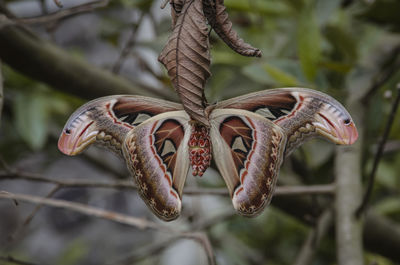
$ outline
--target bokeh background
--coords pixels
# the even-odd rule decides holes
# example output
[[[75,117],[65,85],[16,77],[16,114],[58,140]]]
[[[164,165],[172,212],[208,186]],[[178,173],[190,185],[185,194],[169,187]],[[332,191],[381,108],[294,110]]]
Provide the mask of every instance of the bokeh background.
[[[10,170],[61,180],[88,179],[94,181],[130,180],[125,164],[112,154],[94,146],[78,157],[66,157],[57,150],[57,139],[65,122],[75,109],[90,99],[109,94],[130,93],[177,100],[166,72],[156,60],[171,31],[170,8],[160,9],[161,1],[141,0],[126,0],[100,1],[104,6],[89,5],[86,9],[69,9],[89,2],[82,0],[62,0],[63,8],[48,0],[2,0],[0,4],[0,53],[2,80],[1,100],[0,153],[3,161],[0,176],[0,190],[79,202],[101,208],[148,219],[163,224],[153,216],[134,190],[94,188],[65,188],[54,190],[54,184],[24,180],[11,175]],[[361,137],[355,149],[360,158],[357,165],[361,173],[352,177],[362,179],[364,189],[371,170],[378,144],[383,134],[400,81],[400,1],[392,0],[225,0],[226,6],[235,29],[245,41],[262,50],[263,58],[248,58],[235,54],[211,31],[212,59],[211,76],[205,89],[209,103],[255,91],[288,86],[309,87],[332,95],[354,112]],[[18,259],[34,264],[185,264],[207,264],[207,254],[196,240],[177,238],[167,233],[140,229],[61,209],[43,207],[25,224],[37,205],[1,199],[0,208],[0,264],[14,264]],[[272,204],[258,217],[251,219],[235,215],[229,197],[206,195],[196,196],[184,195],[182,217],[166,225],[175,228],[195,229],[200,226],[210,241],[218,264],[316,264],[320,265],[337,264],[337,249],[334,229],[330,221],[324,231],[314,232],[322,213],[336,206],[332,195],[311,195],[275,197]],[[396,114],[379,166],[368,214],[359,225],[363,231],[363,258],[366,264],[398,265],[400,257],[400,115]],[[339,167],[348,167],[347,163],[339,164],[335,155],[340,148],[321,140],[313,140],[302,147],[284,162],[279,178],[279,185],[333,184]],[[186,187],[222,188],[224,184],[215,167],[209,169],[201,179],[188,176]],[[299,263],[303,246],[312,246],[311,261]],[[56,18],[48,14],[62,14]]]

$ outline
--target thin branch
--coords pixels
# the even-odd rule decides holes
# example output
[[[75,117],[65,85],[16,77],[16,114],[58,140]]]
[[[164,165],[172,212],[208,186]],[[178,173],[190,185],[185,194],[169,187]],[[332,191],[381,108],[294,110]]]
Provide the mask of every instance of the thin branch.
[[[311,230],[306,239],[295,261],[294,265],[307,265],[311,263],[316,251],[319,246],[322,239],[327,233],[332,225],[333,221],[333,211],[330,207],[329,209],[325,210],[318,219],[317,223],[315,228]]]
[[[52,183],[64,187],[90,187],[105,188],[128,189],[134,190],[138,188],[130,181],[118,181],[112,182],[108,181],[90,180],[72,179],[66,180],[65,179],[61,180],[53,178],[46,177],[40,174],[18,171],[13,171],[9,172],[5,171],[6,172],[0,172],[0,180],[10,179],[21,180],[27,180],[31,181]],[[277,196],[305,195],[314,194],[333,194],[335,190],[335,186],[331,183],[326,185],[318,185],[296,186],[288,186],[276,187],[274,195]],[[230,192],[225,188],[208,188],[186,187],[183,192],[188,195],[205,195],[228,196]]]
[[[54,3],[60,8],[64,7],[63,6],[62,2],[59,0],[53,0]]]
[[[119,56],[118,60],[117,60],[112,68],[112,72],[116,74],[120,73],[121,68],[127,57],[131,51],[136,42],[136,35],[137,31],[143,20],[145,14],[146,13],[142,12],[137,22],[133,25],[131,34],[126,44],[122,50]]]
[[[391,128],[393,124],[400,101],[400,82],[397,86],[397,95],[395,100],[393,103],[391,111],[385,128],[384,133],[380,141],[376,154],[374,158],[373,166],[368,180],[368,185],[361,204],[355,213],[358,219],[366,209],[368,205],[371,195],[375,180],[376,172],[378,168],[380,160],[381,160],[383,152],[385,145],[390,133]]]
[[[3,62],[18,71],[34,79],[41,81],[62,91],[82,97],[91,99],[107,95],[116,94],[135,94],[151,96],[156,96],[173,101],[177,99],[175,93],[165,90],[149,87],[141,87],[136,83],[129,82],[125,79],[117,76],[109,72],[93,66],[73,56],[47,41],[41,39],[36,35],[22,26],[16,24],[0,13],[0,56]],[[9,12],[0,5],[0,12],[5,14]],[[8,14],[7,17],[12,17],[12,14]],[[2,23],[3,18],[7,19]]]
[[[98,1],[95,1],[76,6],[66,9],[60,10],[56,12],[49,14],[41,16],[29,18],[17,18],[13,20],[19,24],[31,25],[38,24],[44,24],[57,21],[64,18],[76,15],[83,13],[90,12],[98,8],[104,7],[109,4],[109,0],[102,0]]]
[[[4,98],[3,89],[3,83],[2,68],[2,64],[0,59],[0,124],[1,126],[1,121],[3,105]]]
[[[208,259],[208,264],[213,265],[217,264],[216,263],[215,257],[214,253],[213,248],[207,234],[200,232],[195,232],[193,233],[184,233],[183,236],[190,239],[193,239],[198,242],[202,246],[205,251],[206,255]]]
[[[390,53],[386,58],[386,59],[383,63],[381,69],[382,69],[379,73],[379,74],[374,77],[372,86],[371,86],[362,99],[363,104],[367,104],[370,99],[374,96],[379,89],[384,84],[399,70],[400,66],[400,46],[396,46]]]
[[[162,232],[176,234],[181,234],[181,232],[160,224],[141,218],[134,217],[119,213],[111,211],[101,209],[79,203],[56,199],[44,198],[36,196],[22,194],[18,194],[0,191],[0,199],[12,199],[36,204],[40,204],[54,207],[58,208],[62,208],[78,212],[87,215],[105,219],[130,226],[135,227],[142,230],[149,229],[153,229]]]
[[[160,6],[161,9],[164,9],[166,6],[170,1],[171,0],[163,0]]]
[[[8,263],[6,264],[13,263],[11,264],[24,265],[37,265],[34,263],[28,262],[17,259],[9,255],[7,256],[0,256],[0,261],[4,261]]]
[[[141,248],[137,249],[125,256],[116,260],[105,263],[108,265],[122,265],[135,264],[139,261],[149,256],[156,255],[169,246],[181,238],[177,236],[171,236],[165,240],[157,241]],[[238,215],[232,209],[231,211],[223,212],[213,217],[209,218],[205,218],[195,223],[190,228],[191,231],[201,231],[206,230],[215,225],[225,221]]]
[[[79,203],[56,199],[43,198],[35,196],[22,194],[18,194],[0,191],[0,199],[9,199],[28,202],[31,203],[66,209],[74,211],[91,216],[97,217],[134,227],[142,230],[147,229],[151,229],[166,233],[175,235],[186,238],[192,239],[200,243],[204,249],[208,258],[210,265],[215,265],[215,259],[213,250],[210,242],[208,238],[205,234],[197,232],[189,232],[181,231],[144,219],[130,216],[111,211],[101,209]]]
[[[38,204],[34,209],[27,217],[23,223],[23,227],[25,227],[30,224],[30,223],[36,214],[42,207],[43,206],[42,204]],[[45,198],[50,198],[58,191],[63,187],[59,185],[58,185],[52,189],[46,196]]]
[[[18,24],[17,23],[10,19],[5,15],[0,13],[0,30],[8,26],[14,25]]]

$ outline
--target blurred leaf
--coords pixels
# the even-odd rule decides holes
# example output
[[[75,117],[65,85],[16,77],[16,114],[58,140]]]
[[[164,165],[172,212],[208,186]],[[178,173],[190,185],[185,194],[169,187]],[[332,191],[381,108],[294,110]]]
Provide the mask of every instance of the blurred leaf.
[[[15,117],[16,128],[19,134],[23,139],[33,150],[38,150],[42,148],[46,142],[48,125],[48,109],[47,98],[39,92],[40,93],[18,93],[15,99],[14,105]]]
[[[251,79],[261,84],[276,86],[303,86],[306,82],[302,73],[298,62],[294,60],[280,59],[267,59],[268,63],[260,64],[252,64],[244,67],[242,72]]]
[[[350,64],[337,62],[329,61],[323,61],[325,62],[320,62],[320,66],[332,71],[344,74],[349,72],[351,69],[352,68]]]
[[[88,247],[83,241],[78,239],[72,242],[65,248],[63,252],[60,256],[58,261],[57,264],[62,265],[74,265],[79,263],[79,261],[82,261],[88,252]]]
[[[230,65],[243,66],[249,63],[253,60],[255,60],[254,58],[250,58],[242,56],[238,54],[237,54],[231,50],[226,49],[226,51],[218,50],[213,49],[215,50],[211,50],[212,56],[212,60],[213,64],[225,64]]]
[[[322,0],[316,0],[316,14],[319,26],[320,25],[327,23],[332,16],[340,7],[342,0],[328,0],[330,1]]]
[[[283,71],[280,69],[269,64],[265,64],[263,67],[268,74],[277,82],[279,86],[297,86],[300,84],[299,80],[296,79],[296,77]]]
[[[388,197],[382,200],[374,205],[374,211],[379,214],[386,215],[400,214],[400,197],[398,196],[394,196],[396,197]]]
[[[275,82],[271,77],[269,74],[267,74],[265,70],[261,64],[252,64],[247,66],[242,69],[243,74],[244,74],[252,80],[254,81],[262,84],[273,85],[275,84]]]
[[[316,75],[317,71],[317,65],[320,59],[321,55],[321,38],[319,28],[315,17],[315,13],[311,4],[306,7],[302,9],[300,15],[297,35],[298,37],[298,54],[303,71],[305,75],[309,81],[313,81]]]
[[[398,173],[395,167],[393,167],[392,163],[391,163],[387,161],[381,161],[379,165],[376,176],[376,179],[379,184],[387,188],[391,189],[396,187],[397,185],[397,179]],[[367,172],[371,172],[370,171],[371,166],[372,166],[372,160],[369,164],[370,166],[368,167],[369,169]]]
[[[340,57],[341,61],[347,62],[350,64],[354,64],[358,56],[357,51],[357,45],[356,41],[352,35],[344,28],[337,25],[330,25],[326,27],[324,32],[326,37],[333,46],[337,52]]]
[[[228,86],[228,84],[233,78],[234,73],[231,69],[224,67],[212,67],[212,71],[213,75],[209,82],[210,86],[211,84],[211,89],[206,89],[205,91],[206,95],[210,102],[212,102],[216,100],[220,100],[222,98],[217,98],[221,93],[224,88]],[[214,69],[217,68],[219,69]]]
[[[225,5],[228,10],[234,10],[242,12],[251,13],[257,13],[263,15],[286,15],[292,12],[282,1],[271,0],[273,1],[257,0],[246,1],[240,0],[225,0]]]
[[[149,10],[151,7],[153,3],[153,1],[149,0],[120,0],[121,4],[126,8],[139,8],[143,10]]]
[[[376,0],[371,2],[373,3],[363,12],[358,16],[367,19],[377,23],[392,26],[393,30],[400,31],[400,18],[399,14],[400,10],[400,1],[396,0]]]

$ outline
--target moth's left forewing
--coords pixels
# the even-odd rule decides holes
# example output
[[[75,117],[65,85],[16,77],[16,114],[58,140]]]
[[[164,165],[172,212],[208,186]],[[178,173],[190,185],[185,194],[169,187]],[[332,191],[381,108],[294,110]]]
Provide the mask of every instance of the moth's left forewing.
[[[185,182],[189,167],[188,148],[188,141],[190,136],[189,117],[184,111],[173,111],[158,115],[144,122],[129,132],[123,144],[123,154],[129,169],[134,177],[135,181],[138,186],[139,193],[143,199],[150,208],[157,216],[166,221],[174,220],[179,216],[181,208],[181,200],[183,187]]]
[[[254,216],[261,212],[266,205],[270,202],[274,189],[279,171],[283,158],[283,154],[286,142],[286,137],[281,128],[267,119],[248,111],[232,109],[216,109],[210,114],[211,132],[214,159],[222,176],[226,183],[230,192],[235,209],[241,214],[247,216]]]

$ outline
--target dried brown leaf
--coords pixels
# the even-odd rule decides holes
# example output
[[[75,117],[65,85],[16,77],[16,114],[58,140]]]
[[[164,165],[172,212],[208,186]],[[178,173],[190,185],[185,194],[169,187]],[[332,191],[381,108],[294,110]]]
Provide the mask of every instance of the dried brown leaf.
[[[261,51],[247,43],[243,42],[245,41],[239,37],[232,27],[232,22],[230,21],[224,5],[224,0],[203,0],[204,8],[204,12],[206,16],[208,21],[214,30],[225,43],[232,49],[236,52],[244,56],[261,57]]]
[[[183,7],[185,0],[172,0],[170,1],[171,9],[171,14],[172,22],[172,26],[175,27],[177,20],[178,16],[180,15],[183,8]]]
[[[205,124],[209,125],[208,119],[205,117],[204,110],[206,103],[204,92],[205,83],[211,74],[209,70],[210,66],[210,59],[208,29],[203,11],[203,5],[202,1],[196,0],[186,0],[176,22],[173,32],[158,59],[166,68],[173,84],[183,104],[185,110],[192,118]]]

